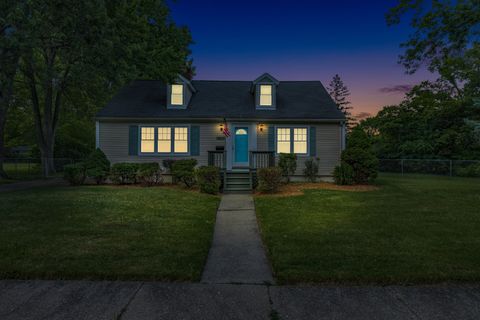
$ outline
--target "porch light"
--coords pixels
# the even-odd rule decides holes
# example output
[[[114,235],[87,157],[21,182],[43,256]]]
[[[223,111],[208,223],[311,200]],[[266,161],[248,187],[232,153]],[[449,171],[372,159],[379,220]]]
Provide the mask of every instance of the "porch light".
[[[223,132],[224,130],[224,124],[222,124],[224,123],[220,124],[219,129],[220,127],[220,132]]]
[[[259,131],[262,132],[263,132],[264,128],[264,124],[259,124],[258,128],[259,126]]]

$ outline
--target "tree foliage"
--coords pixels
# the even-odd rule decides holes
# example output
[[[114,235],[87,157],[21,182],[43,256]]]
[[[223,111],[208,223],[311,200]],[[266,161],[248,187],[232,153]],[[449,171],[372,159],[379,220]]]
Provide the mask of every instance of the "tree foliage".
[[[351,128],[353,124],[353,119],[351,113],[352,108],[351,103],[348,99],[350,95],[350,91],[338,74],[336,74],[332,80],[327,88],[328,92],[339,109],[339,110],[343,112],[346,118],[346,124],[348,129],[352,129]]]
[[[76,127],[71,122],[88,120],[93,124],[93,116],[96,112],[120,86],[136,78],[170,80],[185,70],[189,54],[190,34],[186,28],[176,26],[171,20],[166,2],[159,0],[129,0],[117,1],[111,0],[95,1],[56,0],[50,1],[33,0],[12,2],[12,12],[20,12],[22,28],[15,29],[21,44],[19,67],[23,87],[28,91],[28,101],[31,106],[36,130],[37,143],[40,150],[45,176],[54,171],[52,158],[55,157],[55,139],[63,124],[67,124],[63,131],[68,132],[68,127]],[[83,132],[93,132],[91,125]],[[91,133],[84,136],[92,137]]]

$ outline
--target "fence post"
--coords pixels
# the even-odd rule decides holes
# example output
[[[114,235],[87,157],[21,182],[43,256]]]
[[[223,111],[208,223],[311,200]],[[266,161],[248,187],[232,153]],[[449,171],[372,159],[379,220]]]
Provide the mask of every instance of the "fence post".
[[[452,162],[454,161],[450,160],[449,163],[450,161],[450,177],[454,176],[453,175],[453,163]]]
[[[404,174],[404,159],[401,159],[401,171],[403,177]]]

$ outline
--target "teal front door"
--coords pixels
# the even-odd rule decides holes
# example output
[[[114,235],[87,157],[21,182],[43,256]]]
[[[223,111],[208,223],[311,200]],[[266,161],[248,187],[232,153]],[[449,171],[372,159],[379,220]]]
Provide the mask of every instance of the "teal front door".
[[[248,152],[249,148],[248,143],[249,138],[248,137],[248,127],[235,127],[234,136],[234,166],[248,166]]]

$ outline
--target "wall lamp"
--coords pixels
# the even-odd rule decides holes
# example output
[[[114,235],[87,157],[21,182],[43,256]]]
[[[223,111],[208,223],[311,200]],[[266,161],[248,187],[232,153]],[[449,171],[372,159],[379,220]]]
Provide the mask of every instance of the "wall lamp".
[[[264,124],[259,124],[258,127],[260,132],[263,132],[264,128]]]

